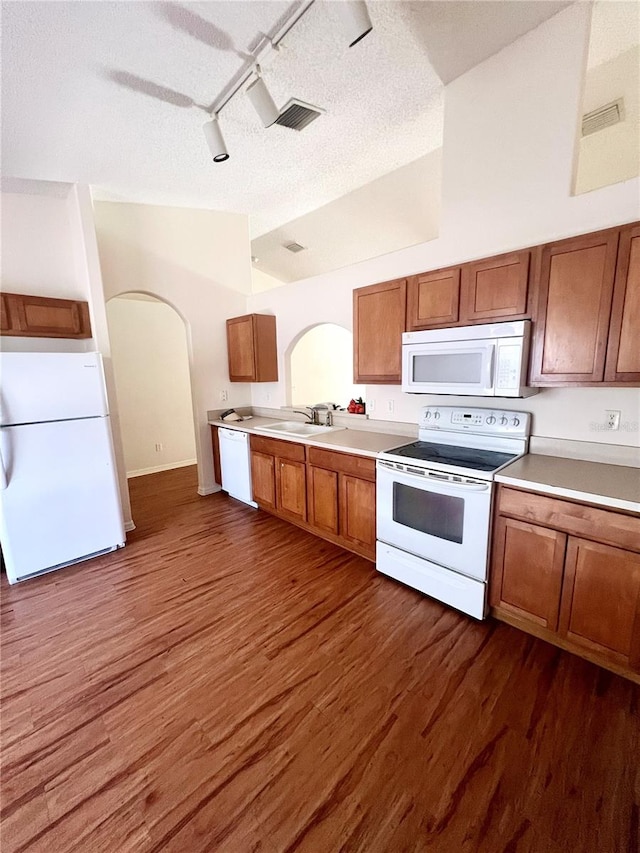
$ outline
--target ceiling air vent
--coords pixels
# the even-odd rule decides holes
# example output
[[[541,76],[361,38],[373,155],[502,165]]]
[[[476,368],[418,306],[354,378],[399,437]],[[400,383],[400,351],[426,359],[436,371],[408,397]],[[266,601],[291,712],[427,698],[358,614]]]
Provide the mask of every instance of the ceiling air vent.
[[[288,243],[284,247],[288,250],[293,253],[299,253],[307,248],[295,242]]]
[[[291,99],[282,109],[275,123],[298,131],[303,129],[324,112],[321,109],[305,103],[296,99]]]
[[[582,137],[586,136],[618,123],[624,119],[624,108],[623,99],[621,97],[615,101],[605,105],[583,115],[582,120]]]

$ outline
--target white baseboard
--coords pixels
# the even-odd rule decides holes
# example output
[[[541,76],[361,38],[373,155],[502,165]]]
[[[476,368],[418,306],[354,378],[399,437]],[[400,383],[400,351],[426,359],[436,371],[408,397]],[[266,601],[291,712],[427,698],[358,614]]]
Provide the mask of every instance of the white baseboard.
[[[200,496],[205,496],[221,491],[221,486],[217,484],[214,484],[210,486],[199,486],[197,491]]]
[[[192,459],[152,467],[134,470],[126,473],[128,479],[164,471],[191,466],[197,464],[197,459]]]

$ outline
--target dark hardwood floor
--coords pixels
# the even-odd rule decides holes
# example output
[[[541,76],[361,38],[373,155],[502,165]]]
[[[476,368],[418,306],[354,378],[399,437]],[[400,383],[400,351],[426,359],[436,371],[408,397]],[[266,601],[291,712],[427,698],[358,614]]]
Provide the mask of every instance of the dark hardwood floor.
[[[2,578],[2,853],[84,851],[271,853],[361,851],[373,853],[482,851],[486,853],[628,853],[638,850],[640,782],[640,687],[503,624],[474,621],[376,573],[370,563],[221,494],[198,498],[194,470],[181,469],[130,481],[136,528],[122,551],[12,587]]]

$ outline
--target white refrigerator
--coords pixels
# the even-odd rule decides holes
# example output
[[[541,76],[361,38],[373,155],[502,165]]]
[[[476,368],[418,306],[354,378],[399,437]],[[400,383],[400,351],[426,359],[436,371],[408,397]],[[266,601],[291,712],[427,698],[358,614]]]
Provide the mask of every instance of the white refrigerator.
[[[0,354],[0,542],[8,580],[13,583],[106,553],[124,545],[125,538],[111,435],[102,361],[99,353],[4,353]]]

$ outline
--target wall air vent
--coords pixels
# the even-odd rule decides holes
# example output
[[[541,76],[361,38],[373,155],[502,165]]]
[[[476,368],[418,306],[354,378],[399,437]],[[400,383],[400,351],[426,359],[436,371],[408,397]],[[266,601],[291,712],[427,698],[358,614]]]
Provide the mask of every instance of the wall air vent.
[[[290,99],[288,103],[283,107],[275,123],[298,131],[303,129],[324,112],[319,108],[305,103],[296,99]]]
[[[285,245],[284,248],[293,253],[299,253],[307,248],[295,242],[290,243]]]
[[[582,120],[582,137],[586,136],[618,123],[624,119],[624,106],[623,99],[620,98],[615,101],[605,105],[583,115]]]

